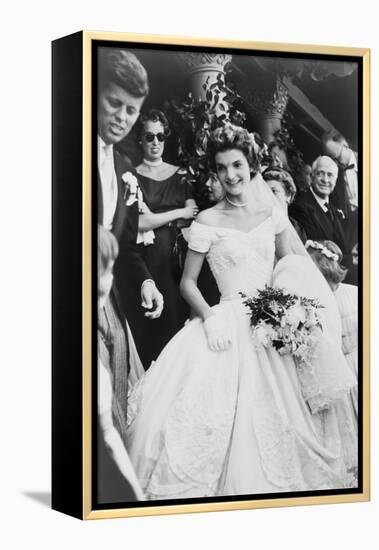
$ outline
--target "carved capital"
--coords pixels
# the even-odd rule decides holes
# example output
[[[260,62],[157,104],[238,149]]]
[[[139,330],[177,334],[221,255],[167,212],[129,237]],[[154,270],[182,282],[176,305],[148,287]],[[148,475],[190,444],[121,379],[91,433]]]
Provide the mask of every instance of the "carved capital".
[[[223,72],[227,63],[231,62],[232,56],[228,54],[219,53],[189,52],[184,52],[178,54],[178,55],[188,70],[189,74],[193,74],[199,72],[215,71],[219,72]]]
[[[281,119],[285,112],[289,97],[288,89],[287,88],[279,77],[275,77],[271,82],[266,80],[258,86],[247,86],[245,83],[241,89],[241,94],[246,100],[250,107],[257,117],[261,119],[270,118],[276,118]]]

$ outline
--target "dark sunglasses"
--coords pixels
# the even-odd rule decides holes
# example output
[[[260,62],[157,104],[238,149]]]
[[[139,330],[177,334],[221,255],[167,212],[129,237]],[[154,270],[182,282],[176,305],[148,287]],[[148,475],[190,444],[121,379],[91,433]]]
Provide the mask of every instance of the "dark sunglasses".
[[[156,134],[148,132],[143,135],[144,139],[149,143],[153,142],[156,136],[159,142],[163,142],[166,140],[166,136],[164,133],[160,132]]]

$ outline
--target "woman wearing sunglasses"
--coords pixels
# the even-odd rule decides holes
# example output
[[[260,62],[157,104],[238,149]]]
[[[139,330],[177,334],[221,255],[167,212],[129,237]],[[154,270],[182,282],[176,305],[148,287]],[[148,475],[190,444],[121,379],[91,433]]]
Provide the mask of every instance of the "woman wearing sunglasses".
[[[140,316],[137,321],[138,325],[135,335],[143,364],[147,368],[173,336],[183,325],[189,314],[188,307],[179,293],[179,279],[175,263],[174,250],[181,227],[188,225],[197,215],[198,209],[190,188],[185,180],[183,172],[179,167],[163,161],[165,141],[170,133],[168,122],[163,112],[153,109],[140,118],[140,141],[144,156],[143,161],[137,168],[139,182],[144,198],[145,207],[139,219],[139,228],[141,232],[154,230],[154,241],[150,244],[141,245],[146,263],[156,283],[164,297],[164,310],[160,318],[148,323],[144,317]],[[146,346],[146,334],[149,339]]]

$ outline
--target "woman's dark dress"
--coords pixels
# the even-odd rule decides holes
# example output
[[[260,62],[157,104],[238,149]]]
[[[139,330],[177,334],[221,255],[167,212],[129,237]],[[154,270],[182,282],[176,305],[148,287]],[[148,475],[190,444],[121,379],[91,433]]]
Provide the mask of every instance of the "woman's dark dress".
[[[182,327],[189,314],[189,307],[180,295],[179,288],[180,276],[173,258],[173,250],[177,236],[181,232],[176,221],[153,230],[156,237],[152,245],[139,245],[147,266],[157,286],[164,298],[164,309],[160,318],[151,320],[144,317],[140,307],[136,308],[138,312],[134,320],[135,325],[132,330],[140,357],[145,369],[155,360],[163,348],[168,342]],[[138,174],[138,180],[145,202],[152,212],[161,213],[184,207],[186,199],[192,199],[193,195],[190,186],[183,178],[183,173],[176,172],[171,176],[161,182]],[[181,220],[181,227],[186,221]]]

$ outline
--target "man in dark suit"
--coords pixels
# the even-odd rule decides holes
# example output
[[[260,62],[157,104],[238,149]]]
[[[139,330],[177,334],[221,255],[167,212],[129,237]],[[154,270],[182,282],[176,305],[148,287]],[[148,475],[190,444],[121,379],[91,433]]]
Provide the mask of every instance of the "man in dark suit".
[[[114,149],[114,145],[124,139],[132,129],[139,116],[141,107],[149,90],[147,72],[133,53],[119,49],[100,48],[98,59],[98,141],[98,223],[114,233],[119,243],[119,257],[115,266],[115,274],[118,290],[123,298],[125,284],[132,284],[140,294],[142,306],[147,310],[146,315],[151,318],[159,317],[163,308],[163,297],[156,287],[139,252],[136,242],[138,227],[138,203],[135,199],[136,173],[131,164]]]
[[[325,156],[320,156],[314,162],[312,166],[312,178],[311,187],[302,193],[296,198],[294,203],[289,208],[289,215],[297,220],[303,227],[308,238],[312,240],[330,240],[336,243],[346,256],[347,250],[344,226],[344,213],[335,207],[330,200],[330,196],[333,192],[336,185],[338,170],[337,164],[329,157]]]
[[[125,318],[128,314],[125,299],[126,285],[131,285],[140,296],[141,304],[146,310],[145,315],[152,319],[159,317],[163,308],[163,298],[156,286],[139,252],[137,240],[139,209],[137,198],[137,182],[135,170],[129,162],[114,150],[114,146],[126,137],[139,117],[141,107],[148,92],[148,80],[146,71],[134,54],[125,50],[110,48],[98,48],[98,98],[97,113],[98,133],[97,137],[98,151],[98,224],[99,252],[101,242],[106,252],[106,231],[112,232],[118,243],[118,256],[114,266],[115,280],[107,298],[99,309],[98,320],[98,363],[105,375],[98,378],[98,413],[97,494],[99,502],[125,502],[142,496],[125,448],[129,360],[130,356],[128,330]],[[112,397],[105,393],[106,387],[111,388]],[[106,423],[101,421],[105,414],[103,408],[108,414]],[[112,271],[113,261],[107,271]],[[108,404],[104,409],[104,401]],[[114,252],[113,259],[117,256]]]
[[[336,188],[332,195],[331,200],[336,207],[342,209],[346,217],[344,224],[346,232],[346,240],[349,253],[346,261],[349,272],[345,281],[356,285],[358,281],[358,273],[357,266],[353,261],[353,250],[357,250],[358,236],[358,190],[359,186],[358,169],[358,158],[357,153],[350,148],[346,139],[338,131],[331,131],[324,134],[322,138],[322,146],[324,154],[328,155],[337,163],[339,168]]]

